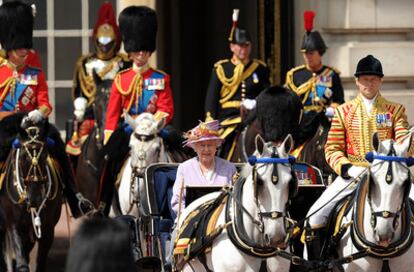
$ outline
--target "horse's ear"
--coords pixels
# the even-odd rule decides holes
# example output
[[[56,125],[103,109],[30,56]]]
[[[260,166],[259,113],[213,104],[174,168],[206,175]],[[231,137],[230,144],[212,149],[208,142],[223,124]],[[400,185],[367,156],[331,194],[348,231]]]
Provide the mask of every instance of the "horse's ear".
[[[124,113],[124,117],[127,124],[134,130],[135,130],[137,126],[137,122],[136,124],[135,119],[132,118],[131,115],[127,114],[129,113],[125,111]]]
[[[259,134],[257,134],[255,138],[255,147],[256,151],[257,151],[261,154],[263,153],[263,149],[264,149],[265,142],[261,135]]]
[[[283,146],[286,153],[287,154],[289,154],[292,149],[294,145],[293,136],[292,138],[291,134],[288,134],[284,140],[282,144],[282,146]]]
[[[380,143],[379,137],[377,132],[375,132],[372,137],[372,145],[374,149],[374,150],[378,152],[379,150],[378,151]]]

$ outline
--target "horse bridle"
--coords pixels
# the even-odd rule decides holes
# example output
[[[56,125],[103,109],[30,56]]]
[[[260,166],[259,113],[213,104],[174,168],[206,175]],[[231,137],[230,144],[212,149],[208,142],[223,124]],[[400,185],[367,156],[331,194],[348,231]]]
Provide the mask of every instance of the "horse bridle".
[[[129,214],[136,203],[138,207],[140,207],[139,202],[140,204],[139,193],[135,194],[135,193],[139,189],[134,187],[136,186],[135,179],[139,180],[139,179],[143,180],[144,176],[144,173],[139,171],[140,168],[144,168],[147,164],[146,157],[146,152],[143,148],[143,143],[152,141],[156,136],[156,134],[147,135],[141,134],[134,132],[133,135],[141,144],[137,152],[138,159],[140,162],[140,166],[144,165],[144,167],[138,167],[134,166],[132,170],[132,173],[130,183],[130,188],[129,203],[130,205],[127,214]]]
[[[46,171],[46,175],[43,174],[41,167],[39,164],[39,160],[45,150],[45,143],[39,140],[39,133],[40,129],[36,127],[25,128],[29,138],[30,139],[22,143],[16,139],[13,145],[16,149],[15,162],[15,184],[19,197],[18,203],[25,201],[27,202],[27,182],[35,182],[48,181],[46,192],[39,207],[30,207],[30,212],[31,214],[33,227],[36,237],[40,239],[42,234],[41,229],[41,224],[40,213],[45,206],[46,202],[51,197],[52,181],[50,170],[47,164],[45,167]],[[29,157],[31,161],[30,167],[24,179],[24,184],[21,183],[19,159],[20,159],[20,151],[22,146]]]
[[[46,173],[43,172],[39,163],[40,158],[45,150],[45,146],[44,142],[38,140],[39,134],[39,127],[30,127],[26,129],[28,133],[29,140],[22,143],[21,145],[20,141],[16,147],[15,169],[16,181],[16,187],[21,198],[26,199],[27,195],[25,187],[28,182],[39,182],[48,180],[50,178],[50,174],[46,166]],[[23,148],[31,161],[31,164],[29,169],[23,178],[24,184],[21,183],[21,179],[20,166],[19,162],[20,160],[20,152],[21,148]]]
[[[289,235],[289,226],[292,225],[292,221],[287,215],[285,211],[274,211],[264,212],[260,211],[260,205],[258,195],[258,191],[257,186],[263,184],[263,180],[259,178],[257,174],[257,170],[265,165],[257,167],[255,163],[269,164],[273,164],[273,168],[271,178],[271,182],[275,185],[277,185],[279,181],[279,175],[277,167],[278,164],[282,164],[290,168],[293,175],[294,175],[294,171],[292,170],[292,166],[295,162],[295,157],[289,155],[288,158],[280,158],[278,153],[276,147],[273,147],[272,154],[270,158],[257,158],[254,156],[249,157],[248,160],[249,164],[253,166],[252,174],[252,178],[254,186],[254,195],[257,208],[259,211],[257,215],[260,220],[253,220],[253,222],[258,221],[258,225],[260,233],[264,233],[264,224],[263,219],[268,218],[272,220],[283,218],[284,222],[285,230]],[[291,191],[293,190],[292,185],[294,177],[292,175],[292,179],[289,183],[289,200],[293,194]]]
[[[375,159],[380,161],[379,164],[382,164],[388,162],[388,167],[386,175],[385,180],[387,184],[391,184],[393,180],[392,165],[393,162],[396,162],[408,170],[408,178],[405,182],[405,186],[406,186],[403,199],[399,209],[395,212],[387,210],[379,211],[374,211],[372,205],[370,185],[371,181],[369,181],[368,188],[367,196],[370,209],[371,213],[371,218],[370,222],[371,226],[374,230],[374,234],[376,232],[375,228],[377,223],[377,218],[380,217],[387,219],[393,219],[393,226],[394,230],[398,227],[398,220],[401,214],[404,204],[405,200],[408,195],[410,190],[411,182],[410,171],[407,166],[403,165],[404,162],[410,167],[414,162],[412,158],[401,157],[397,156],[392,141],[391,143],[390,150],[387,155],[388,156],[375,155],[371,152],[366,155],[366,159],[371,163]],[[395,236],[393,231],[392,236]]]

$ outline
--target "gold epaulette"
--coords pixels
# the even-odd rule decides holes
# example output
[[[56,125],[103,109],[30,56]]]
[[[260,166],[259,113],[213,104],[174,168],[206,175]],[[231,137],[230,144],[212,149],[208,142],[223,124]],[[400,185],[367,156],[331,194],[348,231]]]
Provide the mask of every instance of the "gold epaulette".
[[[83,55],[76,60],[75,68],[73,76],[72,97],[73,100],[76,99],[75,92],[75,90],[77,86],[76,84],[77,80],[79,80],[80,88],[81,92],[87,97],[88,101],[88,105],[91,105],[93,101],[93,98],[96,92],[96,87],[93,78],[89,77],[86,72],[85,68],[83,64],[84,60],[91,57],[93,55],[91,54],[86,54],[88,55]]]
[[[339,75],[342,73],[337,69],[337,68],[325,65],[326,67],[332,70]]]
[[[286,75],[285,86],[292,90],[293,91],[297,93],[298,91],[298,86],[295,85],[293,80],[293,76],[295,72],[300,71],[298,70],[306,69],[306,67],[305,65],[301,65],[296,67],[295,67],[289,70]]]
[[[292,74],[300,70],[305,69],[306,69],[306,65],[299,65],[301,66],[297,66],[289,70],[288,73],[292,73]]]
[[[217,61],[214,65],[215,68],[217,68],[217,67],[222,65],[224,63],[229,62],[229,59],[222,59],[224,60]]]
[[[152,71],[153,69],[154,71],[164,75],[166,75],[168,74],[163,71],[159,69],[153,68],[151,66]]]
[[[252,61],[260,64],[266,67],[267,67],[267,65],[264,61],[257,59],[253,59]]]

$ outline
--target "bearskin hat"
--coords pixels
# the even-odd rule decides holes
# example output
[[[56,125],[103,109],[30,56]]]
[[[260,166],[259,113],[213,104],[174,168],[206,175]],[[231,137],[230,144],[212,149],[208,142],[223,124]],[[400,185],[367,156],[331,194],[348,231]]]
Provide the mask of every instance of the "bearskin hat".
[[[11,2],[6,2],[0,6],[0,42],[4,50],[8,51],[16,49],[24,48],[29,49],[33,47],[33,19],[32,8],[28,5],[18,1]]]
[[[303,37],[301,49],[301,52],[314,51],[318,51],[322,55],[324,54],[327,48],[327,47],[321,35],[318,31],[312,31],[313,27],[313,20],[315,16],[315,12],[311,11],[305,11],[304,16],[304,25],[306,32]]]
[[[120,13],[119,18],[119,25],[121,33],[125,51],[128,52],[146,51],[153,52],[156,47],[157,19],[155,11],[148,7],[144,6],[131,6],[126,8]]]
[[[292,91],[282,86],[273,86],[266,89],[256,98],[257,102],[256,109],[256,116],[262,129],[265,141],[283,141],[289,133],[290,133],[295,141],[298,134],[298,129],[302,111],[302,104],[298,96]]]
[[[354,75],[356,77],[358,77],[362,75],[374,75],[378,76],[382,78],[384,76],[381,62],[376,58],[371,55],[369,55],[360,60],[357,65],[356,71]]]

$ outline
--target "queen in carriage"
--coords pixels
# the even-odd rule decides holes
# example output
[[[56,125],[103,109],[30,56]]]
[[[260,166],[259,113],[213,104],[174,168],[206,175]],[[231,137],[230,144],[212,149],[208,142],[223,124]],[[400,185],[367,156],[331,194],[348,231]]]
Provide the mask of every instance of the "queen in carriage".
[[[185,145],[193,148],[196,152],[197,156],[184,162],[179,165],[176,178],[173,189],[173,194],[171,202],[172,209],[176,215],[185,207],[185,192],[184,187],[190,185],[228,185],[232,183],[233,176],[236,172],[235,166],[230,162],[216,156],[216,152],[218,148],[222,143],[223,139],[219,137],[219,122],[216,120],[206,122],[202,122],[197,126],[188,132],[187,132],[185,136],[187,140]]]

